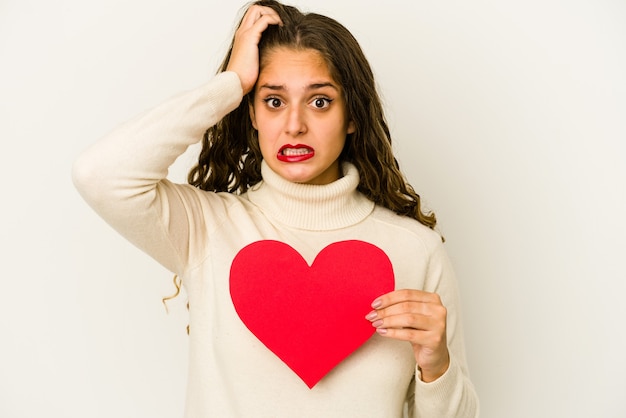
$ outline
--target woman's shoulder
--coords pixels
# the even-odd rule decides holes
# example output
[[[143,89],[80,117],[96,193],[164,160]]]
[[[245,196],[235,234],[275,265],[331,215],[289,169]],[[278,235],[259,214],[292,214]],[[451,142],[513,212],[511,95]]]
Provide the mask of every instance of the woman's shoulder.
[[[234,193],[206,191],[190,184],[182,183],[176,183],[166,179],[160,182],[158,187],[171,199],[178,199],[185,206],[189,209],[197,208],[206,210],[209,206],[213,210],[227,210],[232,207],[238,205],[245,205],[249,204],[248,199],[243,195]]]
[[[388,228],[390,233],[401,234],[407,235],[421,241],[426,247],[433,248],[440,246],[442,243],[442,237],[438,232],[423,224],[411,217],[400,215],[387,208],[377,205],[371,215],[372,220],[381,224]]]

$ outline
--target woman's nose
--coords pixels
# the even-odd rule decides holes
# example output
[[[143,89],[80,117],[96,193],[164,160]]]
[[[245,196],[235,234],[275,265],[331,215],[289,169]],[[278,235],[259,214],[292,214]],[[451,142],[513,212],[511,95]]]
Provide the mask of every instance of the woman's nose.
[[[300,106],[294,106],[288,109],[286,124],[285,128],[285,132],[292,136],[296,136],[306,132],[307,128],[306,129],[305,110]]]

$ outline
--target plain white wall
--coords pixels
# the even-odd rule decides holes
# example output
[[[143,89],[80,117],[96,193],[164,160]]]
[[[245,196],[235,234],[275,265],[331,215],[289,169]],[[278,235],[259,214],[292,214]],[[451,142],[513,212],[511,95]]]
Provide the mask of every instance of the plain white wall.
[[[626,4],[620,0],[434,1],[302,0],[291,3],[333,16],[350,28],[360,41],[374,68],[386,103],[399,159],[412,183],[438,215],[460,282],[470,366],[485,418],[520,417],[626,417],[625,383],[626,257]],[[181,417],[186,371],[185,297],[172,302],[167,316],[159,300],[172,291],[170,274],[118,236],[81,201],[70,182],[70,166],[79,152],[121,122],[174,94],[204,82],[213,73],[226,48],[240,3],[233,1],[86,1],[0,0],[0,132],[2,140],[2,267],[0,314],[0,416],[8,418],[58,417]],[[191,158],[185,154],[171,174],[181,180]]]

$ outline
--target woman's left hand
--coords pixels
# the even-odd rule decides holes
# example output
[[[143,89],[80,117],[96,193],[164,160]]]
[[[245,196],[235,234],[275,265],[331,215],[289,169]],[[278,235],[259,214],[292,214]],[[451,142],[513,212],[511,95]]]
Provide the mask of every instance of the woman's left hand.
[[[372,304],[373,310],[366,316],[381,336],[411,342],[417,364],[421,372],[421,377],[424,382],[431,382],[443,375],[448,368],[450,360],[447,346],[446,327],[447,311],[437,294],[409,289],[392,291],[376,299]]]

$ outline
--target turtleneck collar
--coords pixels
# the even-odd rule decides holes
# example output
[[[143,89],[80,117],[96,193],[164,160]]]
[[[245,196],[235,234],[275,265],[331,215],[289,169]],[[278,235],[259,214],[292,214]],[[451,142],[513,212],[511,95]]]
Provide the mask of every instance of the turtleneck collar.
[[[327,185],[311,185],[290,182],[273,171],[266,163],[262,160],[261,173],[264,180],[252,188],[247,193],[249,200],[261,208],[265,214],[279,222],[292,227],[309,230],[331,230],[351,226],[361,221],[373,211],[375,204],[356,190],[360,179],[356,167],[349,163],[343,163],[342,168],[344,176]]]

